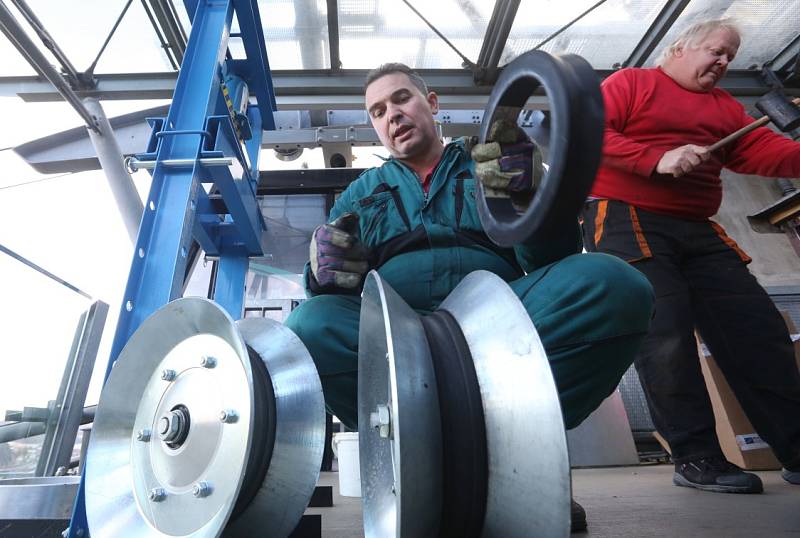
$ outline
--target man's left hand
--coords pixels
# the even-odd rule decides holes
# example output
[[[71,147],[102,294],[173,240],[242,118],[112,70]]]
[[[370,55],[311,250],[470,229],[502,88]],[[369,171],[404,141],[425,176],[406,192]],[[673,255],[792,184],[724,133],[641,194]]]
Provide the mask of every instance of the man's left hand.
[[[475,162],[475,173],[483,185],[487,197],[504,198],[511,198],[515,204],[526,208],[543,176],[541,152],[520,127],[507,120],[497,120],[491,127],[487,143],[475,145],[472,149],[472,157]]]

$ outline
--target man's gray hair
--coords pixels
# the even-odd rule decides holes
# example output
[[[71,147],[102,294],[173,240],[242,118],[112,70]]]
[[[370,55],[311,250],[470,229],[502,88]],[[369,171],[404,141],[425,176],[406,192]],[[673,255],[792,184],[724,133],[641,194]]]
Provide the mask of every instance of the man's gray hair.
[[[384,76],[395,73],[401,73],[406,75],[414,85],[420,90],[422,94],[427,96],[428,92],[427,86],[423,78],[409,67],[402,63],[386,63],[372,70],[367,74],[364,86],[365,90],[374,81]]]
[[[671,44],[664,48],[655,62],[657,66],[663,67],[667,60],[675,55],[678,50],[682,50],[689,47],[695,47],[713,32],[720,29],[727,30],[733,33],[741,39],[741,31],[731,18],[727,18],[696,23],[687,28],[676,37]]]

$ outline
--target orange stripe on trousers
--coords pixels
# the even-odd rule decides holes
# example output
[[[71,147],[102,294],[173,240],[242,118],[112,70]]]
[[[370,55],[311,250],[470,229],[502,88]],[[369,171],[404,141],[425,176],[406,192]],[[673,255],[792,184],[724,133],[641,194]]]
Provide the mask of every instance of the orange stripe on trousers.
[[[595,219],[595,226],[594,243],[596,248],[602,237],[604,229],[604,223],[607,212],[608,200],[600,200],[598,204],[598,210]]]
[[[744,263],[750,263],[753,259],[743,251],[733,239],[728,236],[722,227],[718,224],[712,221],[710,221],[711,226],[717,233],[724,243],[731,248],[737,253]]]
[[[635,236],[640,249],[644,257],[652,257],[652,254],[641,227],[637,213],[634,206],[630,205],[629,208],[632,225]]]

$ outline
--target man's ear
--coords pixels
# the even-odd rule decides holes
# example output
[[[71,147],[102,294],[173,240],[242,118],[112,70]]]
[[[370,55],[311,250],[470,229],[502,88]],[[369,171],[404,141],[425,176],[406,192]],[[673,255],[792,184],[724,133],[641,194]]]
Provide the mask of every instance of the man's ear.
[[[429,92],[427,96],[427,101],[430,107],[433,114],[437,114],[439,110],[438,95],[434,92]]]

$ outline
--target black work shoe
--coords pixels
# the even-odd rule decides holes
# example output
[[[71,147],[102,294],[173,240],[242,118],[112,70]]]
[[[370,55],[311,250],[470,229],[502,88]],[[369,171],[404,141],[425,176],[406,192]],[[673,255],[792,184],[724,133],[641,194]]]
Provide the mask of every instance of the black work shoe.
[[[571,499],[571,533],[585,531],[587,528],[587,523],[586,514],[584,508],[573,499]]]
[[[796,485],[800,485],[800,470],[792,471],[784,468],[782,471],[782,478],[791,484]]]
[[[673,478],[673,484],[680,486],[691,487],[705,491],[733,493],[761,493],[763,489],[762,482],[757,475],[745,472],[737,466],[727,461],[721,455],[692,461],[675,465],[675,472]]]

